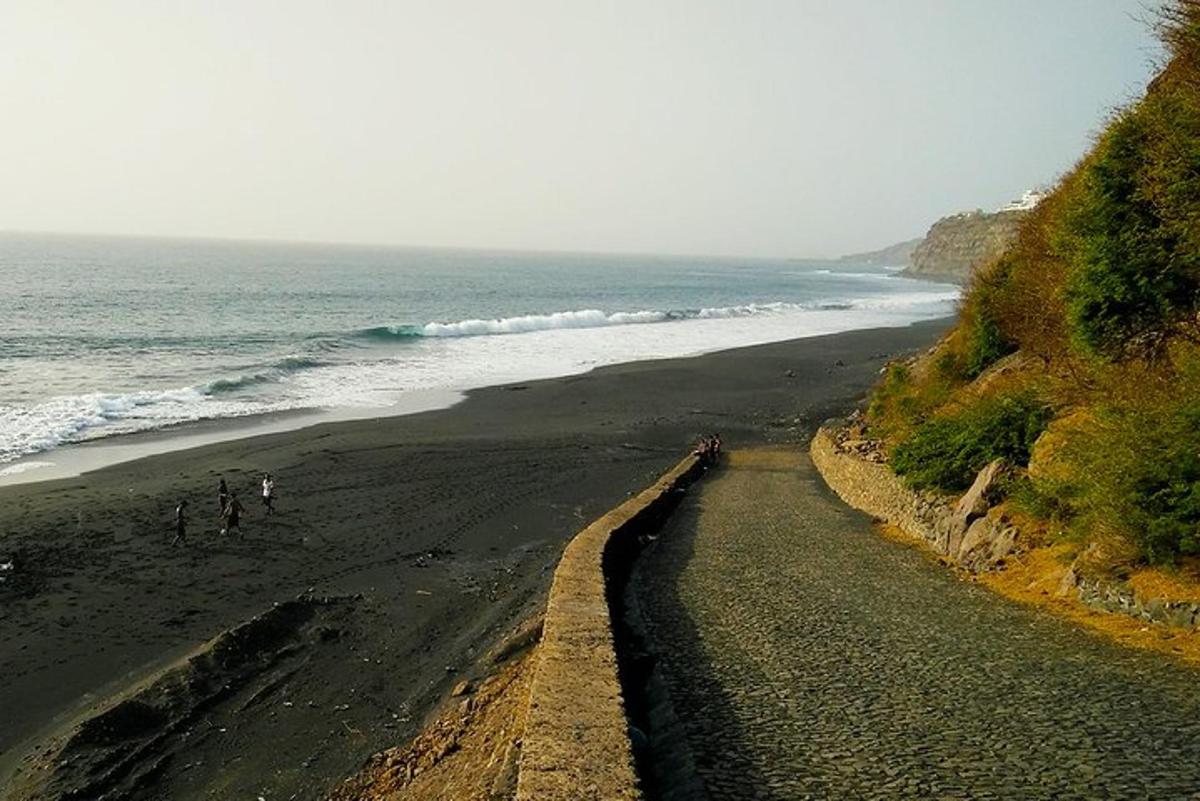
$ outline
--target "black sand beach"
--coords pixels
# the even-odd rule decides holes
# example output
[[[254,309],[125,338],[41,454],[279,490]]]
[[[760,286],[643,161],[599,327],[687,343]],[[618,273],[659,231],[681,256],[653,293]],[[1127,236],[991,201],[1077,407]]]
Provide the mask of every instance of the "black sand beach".
[[[32,769],[27,757],[36,744],[82,720],[98,703],[145,683],[206,642],[299,595],[312,599],[273,615],[269,637],[240,629],[207,665],[203,683],[190,683],[171,721],[129,719],[89,731],[93,741],[138,743],[112,776],[134,798],[315,798],[381,748],[404,741],[503,630],[537,608],[562,546],[579,528],[675,463],[700,433],[719,431],[728,445],[803,440],[821,420],[858,400],[891,355],[928,345],[948,323],[943,321],[800,340],[681,359],[619,365],[578,376],[476,391],[454,408],[404,417],[337,423],[155,456],[64,480],[0,488],[0,562],[14,557],[16,566],[0,590],[0,784],[9,799]],[[218,538],[216,487],[222,474],[247,508],[243,540]],[[170,546],[173,507],[179,498],[190,499],[189,546]],[[264,518],[256,492],[263,470],[278,476],[278,516]],[[83,773],[65,758],[57,771],[68,785]]]

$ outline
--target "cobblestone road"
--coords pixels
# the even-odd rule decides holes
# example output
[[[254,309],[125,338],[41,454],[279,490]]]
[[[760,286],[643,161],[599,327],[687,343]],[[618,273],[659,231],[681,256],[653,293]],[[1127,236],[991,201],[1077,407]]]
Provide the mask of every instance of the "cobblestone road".
[[[1117,647],[1038,612],[1011,604],[927,561],[918,551],[880,538],[865,517],[846,508],[826,489],[806,455],[794,451],[740,451],[689,496],[635,571],[635,587],[703,783],[713,799],[1200,799],[1200,673],[1157,657]]]

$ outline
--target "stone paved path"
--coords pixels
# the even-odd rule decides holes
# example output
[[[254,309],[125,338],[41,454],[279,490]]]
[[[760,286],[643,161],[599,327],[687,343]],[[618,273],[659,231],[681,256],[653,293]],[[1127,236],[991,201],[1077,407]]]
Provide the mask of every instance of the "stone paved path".
[[[827,490],[806,456],[793,451],[732,452],[728,463],[694,489],[635,570],[634,584],[697,766],[711,799],[1200,799],[1200,673],[1149,654],[1126,650],[959,580],[911,548],[879,538],[865,517],[845,507]]]

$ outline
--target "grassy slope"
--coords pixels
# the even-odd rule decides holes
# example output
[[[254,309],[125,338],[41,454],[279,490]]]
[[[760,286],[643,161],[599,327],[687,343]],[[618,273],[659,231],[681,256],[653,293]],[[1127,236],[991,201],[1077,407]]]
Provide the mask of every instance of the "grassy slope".
[[[960,324],[934,350],[912,363],[892,366],[873,397],[868,416],[872,429],[887,442],[893,466],[915,487],[960,491],[987,461],[999,455],[1023,468],[1010,486],[1010,505],[1032,519],[1053,539],[1088,547],[1106,567],[1132,567],[1139,562],[1191,564],[1200,548],[1200,0],[1178,0],[1163,10],[1160,30],[1171,58],[1140,100],[1114,116],[1092,150],[1023,223],[1016,244],[977,275],[964,300]]]

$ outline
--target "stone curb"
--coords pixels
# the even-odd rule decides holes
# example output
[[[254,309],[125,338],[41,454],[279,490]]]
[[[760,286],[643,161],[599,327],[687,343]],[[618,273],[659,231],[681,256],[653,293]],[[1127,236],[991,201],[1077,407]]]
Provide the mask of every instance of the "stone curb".
[[[598,519],[574,537],[567,546],[556,569],[547,604],[543,634],[530,691],[529,712],[522,746],[517,791],[517,801],[641,800],[619,675],[608,592],[608,574],[614,554],[635,554],[636,548],[621,547],[651,525],[660,511],[672,504],[672,495],[689,485],[704,471],[696,456],[688,456],[651,486]]]

